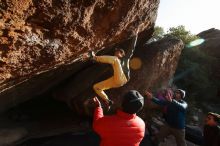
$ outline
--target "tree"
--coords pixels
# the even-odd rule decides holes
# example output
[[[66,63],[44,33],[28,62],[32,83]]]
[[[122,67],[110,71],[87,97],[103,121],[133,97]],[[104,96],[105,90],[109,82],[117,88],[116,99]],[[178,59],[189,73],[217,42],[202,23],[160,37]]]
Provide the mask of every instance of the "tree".
[[[185,27],[186,26],[181,25],[180,26],[174,27],[169,28],[169,29],[166,34],[165,36],[172,36],[176,37],[180,39],[186,44],[187,44],[194,40],[198,38],[196,35],[191,34],[191,32],[186,30]]]
[[[162,38],[163,38],[165,33],[164,34],[164,29],[162,27],[158,26],[157,25],[154,29],[154,32],[152,38],[156,40],[158,40]]]
[[[168,28],[170,29],[165,33],[163,28],[159,26],[155,26],[154,31],[152,38],[152,40],[156,40],[156,41],[164,37],[166,37],[170,36],[175,37],[182,40],[185,44],[187,44],[194,40],[196,40],[198,37],[195,35],[191,34],[191,32],[186,30],[185,27],[186,26],[180,25],[180,26]]]

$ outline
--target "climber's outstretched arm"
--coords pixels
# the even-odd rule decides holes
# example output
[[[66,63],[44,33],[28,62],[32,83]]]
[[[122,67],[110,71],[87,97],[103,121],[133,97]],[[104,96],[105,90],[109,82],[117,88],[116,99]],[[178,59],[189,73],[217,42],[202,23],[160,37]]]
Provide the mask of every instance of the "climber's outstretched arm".
[[[138,29],[134,37],[131,38],[130,43],[128,46],[129,46],[129,47],[126,53],[125,52],[125,57],[123,58],[130,59],[133,55],[133,53],[136,47],[136,44],[138,36],[139,29]]]

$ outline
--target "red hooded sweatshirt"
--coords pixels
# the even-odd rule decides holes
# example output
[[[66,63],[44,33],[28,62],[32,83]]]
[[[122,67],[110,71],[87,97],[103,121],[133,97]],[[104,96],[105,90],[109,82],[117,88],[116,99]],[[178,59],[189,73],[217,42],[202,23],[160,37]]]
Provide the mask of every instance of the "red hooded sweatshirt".
[[[143,120],[134,114],[128,114],[120,110],[118,110],[116,115],[109,116],[105,116],[103,115],[103,111],[101,107],[97,107],[95,110],[94,115],[93,127],[96,132],[98,133],[101,138],[101,142],[100,146],[139,146],[140,143],[144,136],[145,130],[145,124]]]

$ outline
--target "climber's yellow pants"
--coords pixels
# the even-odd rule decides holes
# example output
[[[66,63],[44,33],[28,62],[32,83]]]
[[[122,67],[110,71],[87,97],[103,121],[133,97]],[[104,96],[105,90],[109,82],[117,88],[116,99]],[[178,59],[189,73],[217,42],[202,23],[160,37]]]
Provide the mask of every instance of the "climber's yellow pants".
[[[112,88],[116,88],[124,85],[127,81],[127,79],[123,71],[121,66],[120,61],[117,57],[113,56],[95,56],[95,60],[98,62],[103,63],[107,63],[112,65],[114,73],[113,76],[105,80],[95,84],[93,87],[93,88],[98,95],[105,101],[108,101],[108,97],[105,93],[104,90],[106,90]]]

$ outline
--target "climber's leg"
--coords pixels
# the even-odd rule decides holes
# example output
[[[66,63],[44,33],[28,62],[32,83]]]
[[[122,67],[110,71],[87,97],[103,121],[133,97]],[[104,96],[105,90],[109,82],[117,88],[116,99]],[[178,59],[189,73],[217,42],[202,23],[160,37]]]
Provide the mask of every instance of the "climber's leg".
[[[112,77],[108,79],[97,83],[93,86],[93,88],[95,91],[102,99],[103,101],[104,99],[105,103],[108,103],[109,102],[109,98],[108,97],[105,93],[104,90],[111,89],[109,88],[113,88],[115,87],[114,78]]]

